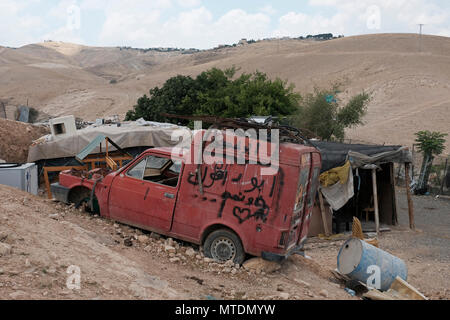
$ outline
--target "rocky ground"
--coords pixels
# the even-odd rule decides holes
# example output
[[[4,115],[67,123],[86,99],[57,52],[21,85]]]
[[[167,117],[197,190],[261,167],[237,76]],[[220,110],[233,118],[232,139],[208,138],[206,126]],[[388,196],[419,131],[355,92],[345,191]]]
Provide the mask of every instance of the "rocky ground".
[[[72,208],[27,194],[4,186],[0,186],[0,295],[0,299],[272,299],[352,299],[333,278],[330,272],[313,261],[299,256],[294,256],[281,265],[264,263],[259,260],[250,261],[243,267],[228,264],[220,265],[203,256],[196,247],[154,234],[145,234],[141,231],[81,212]],[[69,290],[66,285],[70,276],[71,266],[77,266],[81,272],[81,290]]]
[[[299,299],[360,299],[349,295],[331,273],[336,267],[336,256],[342,241],[323,241],[312,238],[306,249],[307,258],[297,255],[281,264],[266,263],[258,259],[249,260],[242,267],[231,264],[218,264],[203,256],[197,247],[152,233],[147,233],[88,214],[67,206],[27,194],[8,187],[0,186],[0,299],[268,299],[272,300]],[[426,246],[429,235],[426,231],[414,233],[400,226],[391,232],[383,235],[380,240],[382,248],[405,259],[410,270],[410,282],[428,296],[435,299],[448,299],[448,235],[442,248],[445,252],[439,256],[433,245],[425,254],[424,247],[410,245],[421,241]],[[80,289],[69,290],[67,285],[68,279],[74,279],[73,270],[80,270]],[[77,283],[69,281],[69,286]]]

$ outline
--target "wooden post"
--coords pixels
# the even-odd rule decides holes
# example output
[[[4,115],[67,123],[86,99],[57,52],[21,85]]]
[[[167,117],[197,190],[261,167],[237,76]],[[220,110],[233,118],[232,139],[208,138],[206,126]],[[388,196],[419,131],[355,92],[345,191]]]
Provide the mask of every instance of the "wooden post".
[[[375,215],[375,219],[376,231],[379,236],[380,231],[379,218],[378,196],[377,191],[377,185],[376,168],[375,168],[373,169],[372,170],[372,175],[373,191],[374,205]]]
[[[440,195],[442,195],[444,186],[446,180],[446,176],[448,165],[448,159],[446,159],[443,175],[443,177],[441,183],[439,194]]]
[[[330,231],[329,231],[327,222],[325,209],[323,197],[321,190],[320,189],[318,193],[319,197],[320,207],[323,224],[325,234],[327,237],[331,235]]]
[[[413,203],[410,188],[411,180],[410,182],[409,168],[410,164],[409,163],[405,163],[405,177],[406,191],[408,203],[409,217],[410,225],[410,229],[415,230],[414,213]]]
[[[50,199],[51,201],[52,197],[51,188],[49,179],[48,174],[48,169],[46,168],[44,168],[44,177],[47,193],[48,199]]]

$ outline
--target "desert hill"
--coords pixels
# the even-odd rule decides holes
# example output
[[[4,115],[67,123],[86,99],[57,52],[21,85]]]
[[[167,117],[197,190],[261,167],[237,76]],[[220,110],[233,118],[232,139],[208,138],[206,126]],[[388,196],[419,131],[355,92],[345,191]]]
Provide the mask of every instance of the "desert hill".
[[[49,42],[30,45],[15,49],[0,47],[0,98],[12,104],[29,104],[39,110],[53,116],[72,114],[89,120],[115,114],[124,115],[132,106],[138,97],[148,92],[151,87],[162,84],[170,77],[178,74],[195,75],[211,67],[240,67],[242,72],[262,71],[273,77],[279,77],[295,84],[300,93],[310,92],[316,86],[323,87],[337,81],[341,82],[343,90],[340,96],[344,99],[363,90],[371,93],[372,97],[365,125],[348,131],[348,137],[357,140],[379,143],[411,145],[414,138],[414,132],[427,129],[450,133],[450,38],[424,35],[420,52],[419,36],[412,34],[377,34],[343,38],[324,42],[289,40],[262,41],[250,45],[212,50],[191,54],[182,54],[178,52],[161,52],[123,48],[104,48],[83,46],[58,42]],[[450,140],[446,152],[450,153]]]

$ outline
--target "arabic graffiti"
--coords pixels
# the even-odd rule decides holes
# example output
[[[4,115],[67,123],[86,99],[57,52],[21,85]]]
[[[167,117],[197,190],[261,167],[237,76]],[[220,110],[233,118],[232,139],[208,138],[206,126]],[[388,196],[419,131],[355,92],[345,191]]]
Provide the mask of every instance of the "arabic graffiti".
[[[227,183],[229,176],[230,165],[215,164],[213,168],[210,166],[198,167],[197,170],[201,170],[201,174],[197,172],[188,174],[188,183],[194,186],[202,185],[204,190],[209,189],[214,193],[221,198],[218,213],[219,218],[223,217],[224,211],[228,202],[232,202],[233,204],[230,209],[231,213],[238,221],[241,224],[251,219],[265,223],[267,220],[270,212],[270,208],[263,194],[266,184],[269,188],[266,193],[266,197],[273,198],[277,182],[282,183],[281,179],[277,179],[276,175],[271,178],[262,176],[258,177],[253,177],[245,182],[243,173],[236,174],[236,177],[230,177],[231,181],[230,184],[234,185],[247,186],[242,192],[233,193],[232,190],[227,188]],[[219,189],[210,189],[217,184],[223,187]],[[208,200],[212,203],[219,202],[215,199]],[[202,197],[201,201],[207,201],[207,197]]]

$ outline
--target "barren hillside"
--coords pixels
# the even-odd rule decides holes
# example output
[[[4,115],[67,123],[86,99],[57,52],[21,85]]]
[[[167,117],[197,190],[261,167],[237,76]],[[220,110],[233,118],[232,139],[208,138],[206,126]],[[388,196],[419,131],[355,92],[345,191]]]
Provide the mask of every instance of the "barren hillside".
[[[47,43],[27,46],[16,49],[0,48],[0,99],[6,99],[15,104],[25,103],[29,98],[29,104],[53,116],[71,114],[88,119],[116,114],[123,116],[139,97],[155,85],[160,85],[170,77],[178,74],[195,75],[211,67],[229,67],[234,65],[247,72],[258,70],[268,73],[272,77],[280,77],[294,83],[299,93],[307,93],[317,86],[326,86],[335,81],[343,82],[342,99],[364,90],[373,94],[365,126],[350,130],[347,137],[368,142],[411,145],[416,131],[423,129],[437,130],[450,133],[450,38],[433,36],[423,36],[423,52],[419,52],[419,37],[412,34],[380,34],[343,38],[325,42],[315,42],[291,40],[265,41],[242,47],[213,50],[187,55],[115,48],[95,48],[62,43]],[[446,153],[450,153],[450,142],[448,142]],[[114,79],[116,84],[109,83]]]

